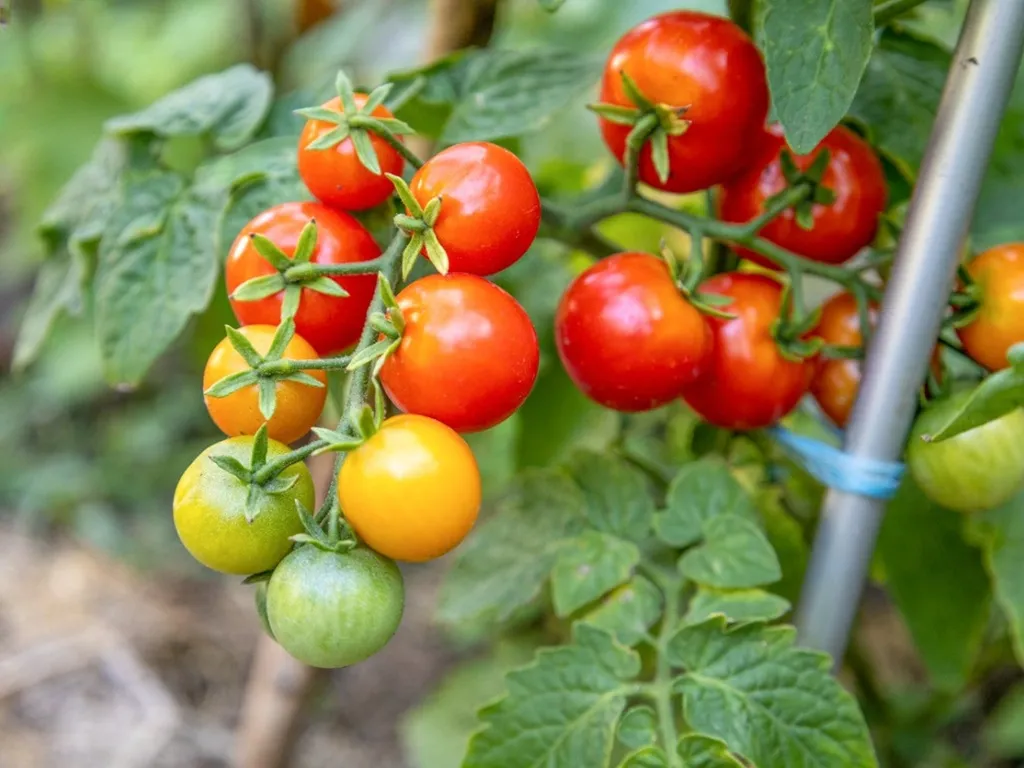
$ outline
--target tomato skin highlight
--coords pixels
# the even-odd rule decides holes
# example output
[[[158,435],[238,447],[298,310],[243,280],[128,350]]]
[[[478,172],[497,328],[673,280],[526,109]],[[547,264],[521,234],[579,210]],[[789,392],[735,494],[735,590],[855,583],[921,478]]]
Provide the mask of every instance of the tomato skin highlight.
[[[1018,408],[993,421],[938,443],[927,443],[920,439],[922,435],[935,433],[959,410],[972,393],[969,389],[932,405],[920,414],[911,431],[906,454],[908,470],[927,497],[941,506],[965,513],[984,511],[1005,503],[1024,487],[1024,411]]]
[[[226,284],[229,295],[241,284],[252,278],[276,273],[274,268],[259,255],[249,239],[252,234],[264,234],[288,256],[292,256],[301,231],[311,219],[317,222],[317,243],[310,262],[320,264],[340,264],[372,260],[380,255],[380,249],[368,231],[351,215],[311,202],[291,202],[272,207],[251,220],[237,237],[229,253],[225,267]],[[296,331],[322,355],[336,353],[352,345],[358,340],[376,285],[375,274],[331,277],[350,294],[345,298],[330,296],[303,288],[295,319]],[[235,315],[241,325],[279,325],[283,295],[282,291],[258,301],[230,301]]]
[[[446,276],[431,275],[411,283],[396,296],[406,324],[399,347],[381,369],[381,381],[388,396],[401,411],[434,418],[461,433],[485,430],[507,419],[525,400],[535,383],[539,365],[539,351],[536,332],[526,311],[506,291],[476,275],[450,273]]]
[[[280,380],[276,382],[276,406],[270,421],[265,421],[260,411],[258,386],[254,384],[221,398],[204,395],[204,402],[213,421],[227,436],[254,435],[265,422],[269,438],[285,443],[291,443],[306,435],[315,424],[323,409],[327,394],[325,371],[311,370],[305,372],[325,385],[317,388],[296,381]],[[215,347],[207,361],[203,377],[204,391],[228,375],[249,370],[249,366],[226,337]],[[239,332],[249,340],[258,353],[265,355],[269,349],[277,328],[265,325],[252,325],[240,327]],[[311,345],[296,334],[285,348],[282,358],[301,361],[317,359],[318,355]]]
[[[306,122],[299,139],[297,159],[299,173],[308,190],[326,206],[347,210],[363,210],[374,207],[386,201],[394,192],[394,187],[385,174],[401,176],[405,159],[380,136],[370,131],[370,141],[376,153],[382,174],[375,174],[362,165],[356,153],[351,138],[347,138],[330,148],[323,150],[309,149],[308,145],[339,126],[326,121],[311,119]],[[339,98],[335,97],[322,104],[323,108],[343,114],[344,110]],[[373,117],[394,118],[392,112],[381,104],[371,112]],[[360,108],[366,103],[367,95],[355,93],[356,106]]]
[[[450,427],[424,416],[405,414],[386,419],[378,432],[346,456],[338,480],[338,499],[346,519],[363,542],[378,553],[399,561],[421,562],[437,558],[451,550],[463,540],[476,522],[481,499],[481,482],[476,460],[466,442]]]
[[[794,209],[788,209],[763,227],[759,233],[763,238],[797,254],[818,262],[834,264],[845,262],[873,241],[878,228],[879,218],[885,211],[888,193],[882,166],[877,156],[866,142],[847,128],[840,126],[831,131],[810,154],[800,156],[790,152],[799,170],[806,170],[822,150],[829,151],[829,161],[822,178],[822,184],[833,192],[835,199],[830,205],[814,204],[812,208],[813,225],[808,231],[799,226]],[[776,125],[770,127],[763,138],[757,160],[738,177],[723,186],[719,203],[721,220],[734,223],[746,223],[763,213],[768,199],[787,188],[779,157],[787,147],[780,128]],[[740,256],[766,267],[776,268],[775,263],[746,248],[736,248]]]
[[[967,264],[966,269],[980,290],[980,309],[975,318],[968,324],[956,330],[968,356],[993,372],[1009,367],[1007,353],[1014,344],[1024,342],[1024,243],[1009,243],[994,247],[980,254]]]
[[[718,427],[737,430],[748,430],[769,426],[790,412],[808,390],[815,367],[813,360],[794,361],[786,359],[771,334],[772,325],[779,315],[783,288],[777,281],[767,275],[734,272],[716,275],[701,285],[700,292],[731,298],[731,303],[716,308],[736,316],[732,319],[706,318],[715,339],[707,373],[683,390],[683,399],[704,420]]]
[[[654,166],[649,142],[645,145],[640,158],[640,180],[653,187],[680,194],[700,190],[724,182],[741,171],[750,160],[767,118],[769,99],[764,63],[753,41],[737,25],[725,18],[686,10],[657,15],[633,28],[617,42],[606,62],[599,102],[634,108],[624,89],[620,73],[626,72],[650,101],[676,107],[689,107],[682,118],[691,122],[684,134],[668,137],[670,172],[666,182],[660,182]],[[613,123],[602,118],[598,121],[604,141],[622,165],[631,126]]]
[[[415,199],[424,207],[435,197],[442,197],[440,212],[433,230],[448,255],[451,272],[462,272],[485,276],[494,274],[510,266],[525,254],[533,242],[539,229],[541,213],[539,193],[528,170],[515,154],[497,145],[485,142],[470,142],[449,146],[427,161],[412,178],[410,188]]]
[[[861,378],[861,361],[854,359],[821,359],[817,364],[810,390],[823,412],[840,428],[845,427],[858,391]],[[822,307],[822,313],[813,335],[821,338],[826,345],[860,347],[863,342],[856,299],[848,291],[842,291],[829,298]],[[869,316],[872,327],[877,321],[877,306],[872,303],[869,307]]]
[[[296,511],[296,500],[302,503],[313,510],[315,502],[313,483],[308,468],[301,461],[282,471],[283,478],[296,477],[296,482],[289,490],[266,496],[253,523],[246,521],[245,513],[248,485],[222,469],[209,459],[211,455],[229,455],[248,467],[254,438],[245,436],[231,438],[212,445],[202,452],[184,472],[175,490],[173,505],[174,524],[182,543],[194,558],[207,567],[227,574],[246,575],[272,569],[293,547],[289,537],[303,530]],[[268,443],[268,461],[289,452],[289,447],[271,439]]]
[[[556,314],[555,329],[558,352],[567,373],[584,394],[601,405],[624,412],[639,412],[659,407],[680,396],[682,389],[700,375],[710,358],[712,335],[703,315],[682,296],[663,261],[649,254],[628,251],[600,260],[577,277],[563,295]]]
[[[266,611],[273,637],[289,654],[306,664],[320,668],[340,668],[360,662],[379,652],[397,631],[404,609],[404,584],[402,576],[394,562],[362,547],[343,553],[328,552],[307,544],[290,553],[276,568],[267,588]]]

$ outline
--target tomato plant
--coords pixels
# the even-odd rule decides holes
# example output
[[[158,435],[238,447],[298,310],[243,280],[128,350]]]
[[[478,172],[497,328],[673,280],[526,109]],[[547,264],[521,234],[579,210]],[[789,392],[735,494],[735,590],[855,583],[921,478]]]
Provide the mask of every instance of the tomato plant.
[[[1024,340],[1024,243],[1009,243],[984,251],[967,264],[966,271],[975,284],[974,288],[979,306],[975,317],[968,323],[957,329],[965,350],[970,356],[990,370],[999,370],[1009,366],[1007,354],[1011,346]]]
[[[407,414],[386,419],[378,432],[346,457],[338,479],[338,499],[348,521],[358,536],[377,552],[397,560],[419,562],[437,558],[454,548],[469,532],[476,520],[481,500],[480,476],[473,454],[463,439],[449,427],[436,420],[421,415]]]
[[[388,642],[398,628],[404,610],[404,585],[401,573],[392,561],[368,549],[360,548],[340,553],[307,545],[298,548],[286,557],[275,570],[267,588],[266,611],[273,636],[290,654],[310,665],[323,668],[338,668],[358,663],[380,651]]]
[[[287,257],[293,256],[303,230],[311,221],[315,223],[316,239],[308,263],[325,266],[342,265],[371,260],[381,252],[367,230],[348,214],[314,203],[284,203],[260,213],[241,230],[230,250],[225,267],[228,294],[233,295],[242,284],[257,278],[274,276],[282,264],[271,264],[258,250],[252,239],[254,235],[265,237]],[[343,296],[335,289],[324,292],[323,286],[301,281],[289,284],[300,286],[294,315],[297,333],[322,354],[338,351],[352,345],[358,338],[373,292],[373,278],[367,275],[327,276],[328,281],[335,283],[348,295]],[[235,296],[231,302],[235,315],[242,324],[278,325],[288,289],[282,284],[282,289],[257,300],[242,300]]]
[[[681,294],[664,262],[648,254],[624,252],[600,261],[575,279],[560,301],[555,326],[559,355],[571,378],[583,392],[598,403],[620,411],[641,411],[659,407],[680,396],[685,386],[695,381],[708,364],[712,348],[712,334],[702,315]]]
[[[822,359],[816,367],[810,387],[811,393],[825,414],[839,427],[845,427],[858,390],[861,378],[861,361],[856,359]],[[828,299],[822,307],[821,316],[814,333],[827,344],[853,348],[862,348],[863,340],[858,307],[855,297],[847,292],[840,292]],[[871,304],[868,308],[868,319],[871,326],[877,322],[877,307]]]
[[[703,419],[719,427],[746,430],[770,425],[789,413],[808,390],[814,370],[814,363],[805,359],[787,359],[773,335],[773,326],[780,313],[783,287],[775,280],[763,275],[740,273],[724,273],[702,284],[702,291],[729,298],[729,302],[720,308],[734,317],[708,319],[713,341],[707,374],[683,389],[683,398]]]
[[[381,381],[391,401],[403,411],[433,418],[462,433],[485,430],[505,420],[524,402],[536,379],[540,359],[536,333],[527,312],[509,295],[494,284],[474,275],[453,273],[446,276],[433,275],[414,282],[400,293],[397,298],[404,324],[401,343],[381,368]]]

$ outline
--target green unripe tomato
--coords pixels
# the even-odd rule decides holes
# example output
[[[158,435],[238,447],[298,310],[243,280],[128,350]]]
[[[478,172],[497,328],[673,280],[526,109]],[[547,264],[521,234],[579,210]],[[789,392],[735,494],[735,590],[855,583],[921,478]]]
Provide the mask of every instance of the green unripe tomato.
[[[340,668],[363,661],[383,649],[398,628],[404,610],[404,585],[402,575],[393,561],[365,547],[341,554],[306,545],[294,550],[276,568],[267,588],[267,613],[274,638],[290,655],[311,666],[325,668]]]
[[[991,422],[938,443],[929,443],[922,440],[922,435],[935,433],[959,410],[972,392],[966,391],[931,406],[920,415],[913,427],[906,454],[909,471],[924,493],[933,501],[945,507],[962,512],[975,512],[993,508],[1009,500],[1024,486],[1024,410],[1017,409]]]
[[[302,525],[296,510],[296,500],[312,510],[315,503],[314,487],[308,468],[301,462],[288,466],[279,477],[286,479],[295,478],[294,484],[284,491],[265,494],[258,503],[256,518],[250,523],[246,518],[246,503],[250,486],[215,464],[209,456],[229,456],[248,466],[251,458],[254,437],[242,436],[221,441],[204,450],[183,473],[176,488],[173,503],[174,524],[180,539],[190,554],[207,567],[227,574],[246,575],[271,569],[293,548],[289,537],[302,531]],[[267,455],[268,461],[291,451],[286,445],[270,439]]]

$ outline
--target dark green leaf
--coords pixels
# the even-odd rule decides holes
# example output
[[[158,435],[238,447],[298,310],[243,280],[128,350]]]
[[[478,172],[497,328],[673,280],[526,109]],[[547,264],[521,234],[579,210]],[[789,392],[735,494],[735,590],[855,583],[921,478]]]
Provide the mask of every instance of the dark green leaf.
[[[22,370],[36,358],[53,324],[62,313],[79,314],[83,305],[83,259],[65,254],[63,258],[54,257],[44,262],[37,274],[33,292],[20,327],[13,355],[13,365],[16,370]]]
[[[572,645],[539,651],[534,665],[510,673],[507,678],[508,696],[480,711],[480,717],[486,728],[473,736],[463,768],[573,768],[606,766],[612,753],[616,725],[632,689],[627,683],[640,673],[640,660],[636,653],[616,643],[611,635],[585,624],[577,624]]]
[[[762,31],[767,74],[775,115],[783,126],[788,143],[800,154],[809,153],[828,132],[842,119],[853,100],[871,52],[873,25],[872,0],[764,0],[762,7]]]
[[[755,507],[748,494],[732,474],[724,461],[718,458],[707,457],[685,465],[671,482],[667,495],[667,510],[655,518],[655,529],[661,539],[674,546],[687,546],[699,540],[702,534],[702,526],[705,521],[720,515],[737,515],[753,521],[757,519]]]
[[[823,653],[794,647],[795,631],[791,628],[747,624],[727,631],[724,617],[682,628],[671,640],[668,653],[672,663],[687,670],[674,685],[682,695],[686,721],[693,730],[722,739],[730,750],[758,766],[786,768],[875,768],[877,762],[865,723],[855,700],[831,674],[831,660]]]
[[[140,112],[111,119],[105,124],[106,131],[121,134],[150,133],[159,137],[211,135],[217,148],[223,150],[231,150],[241,146],[254,135],[268,112],[273,94],[271,77],[248,64],[240,64],[216,74],[203,76],[159,100]]]
[[[658,725],[659,721],[656,713],[652,708],[644,705],[637,705],[626,711],[619,723],[617,731],[617,739],[621,744],[630,749],[636,749],[657,743]]]
[[[506,497],[500,500],[493,515],[485,519],[455,553],[455,561],[442,587],[438,615],[446,623],[478,622],[492,624],[503,622],[539,595],[563,546],[586,527],[583,495],[567,476],[553,471],[529,471],[521,476]]]
[[[1018,682],[1006,695],[1001,698],[996,708],[988,717],[984,728],[982,741],[986,748],[993,756],[1007,760],[1024,757],[1024,685]]]
[[[581,619],[588,623],[614,633],[619,642],[633,647],[642,640],[650,627],[660,618],[662,611],[662,593],[652,582],[641,576],[635,576],[628,582],[604,597],[597,606]]]
[[[1024,406],[1024,371],[1012,367],[991,374],[983,380],[955,413],[938,429],[931,436],[931,442],[940,442],[995,420],[1019,408]]]
[[[738,589],[755,587],[779,581],[781,570],[775,553],[761,529],[754,522],[736,515],[720,515],[706,520],[702,526],[703,543],[683,554],[679,561],[679,569],[683,575],[700,585],[725,589]]]
[[[890,28],[882,33],[868,64],[862,84],[850,109],[850,117],[864,124],[872,140],[907,177],[914,178],[932,128],[939,100],[951,59],[949,53],[934,43]]]
[[[173,173],[154,173],[131,181],[125,189],[123,203],[112,216],[101,240],[94,289],[97,333],[106,376],[114,383],[138,384],[153,362],[180,333],[191,316],[205,309],[209,303],[218,271],[218,264],[213,245],[216,213],[187,190],[182,179]],[[154,211],[163,211],[162,224],[142,235],[137,231],[139,221],[153,216]]]
[[[556,615],[564,617],[597,599],[613,588],[628,581],[640,559],[640,552],[635,544],[613,536],[595,531],[586,531],[579,536],[564,543],[555,562],[552,573],[552,596]]]
[[[686,768],[744,768],[744,764],[730,753],[727,745],[724,741],[702,734],[687,734],[680,739],[678,745],[678,753],[684,760]]]
[[[685,624],[699,624],[720,613],[731,623],[741,623],[757,621],[771,621],[782,617],[790,608],[790,603],[786,599],[760,589],[741,589],[725,590],[706,587],[699,587],[690,602],[684,620]]]
[[[573,478],[582,488],[587,504],[586,510],[589,521],[597,529],[627,539],[642,541],[648,537],[653,519],[654,507],[646,479],[639,470],[610,454],[583,450],[572,457],[567,468]]]

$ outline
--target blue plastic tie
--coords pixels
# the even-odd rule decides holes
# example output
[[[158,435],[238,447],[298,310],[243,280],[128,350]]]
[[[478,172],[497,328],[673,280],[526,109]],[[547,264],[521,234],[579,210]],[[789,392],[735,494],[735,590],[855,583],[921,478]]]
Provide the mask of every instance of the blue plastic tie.
[[[890,462],[856,457],[822,441],[792,432],[782,427],[773,427],[767,431],[779,444],[786,448],[806,471],[828,487],[868,497],[885,500],[892,498],[900,486],[906,466],[900,462]]]

